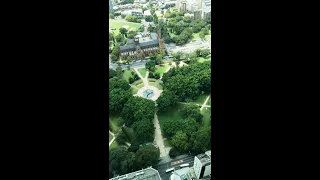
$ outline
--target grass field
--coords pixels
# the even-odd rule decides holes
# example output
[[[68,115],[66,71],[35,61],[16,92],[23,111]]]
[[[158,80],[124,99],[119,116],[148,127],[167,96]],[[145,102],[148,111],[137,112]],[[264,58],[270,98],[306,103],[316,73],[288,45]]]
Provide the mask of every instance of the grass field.
[[[155,86],[155,82],[148,82],[148,85],[153,86]]]
[[[130,89],[131,89],[132,94],[135,94],[139,91],[135,88],[131,87]]]
[[[146,68],[142,68],[138,69],[139,72],[143,78],[146,76]]]
[[[140,79],[136,81],[131,84],[134,85],[136,86],[144,82]]]
[[[210,105],[211,107],[211,95],[207,102],[207,105]]]
[[[155,72],[160,74],[161,77],[165,71],[169,68],[169,64],[165,64],[164,66],[156,66],[156,68]]]
[[[207,61],[211,61],[211,58],[210,57],[204,58],[202,57],[198,59],[198,62],[202,63]]]
[[[118,115],[109,115],[109,121],[111,125],[112,129],[112,131],[115,135],[120,129],[121,131],[121,126],[117,125],[120,123],[118,123],[120,116]]]
[[[113,143],[109,146],[109,149],[113,149],[118,147],[118,145],[116,141],[114,139]]]
[[[132,69],[130,70],[125,70],[123,74],[123,79],[124,79],[128,82],[129,82],[129,78],[132,77],[133,79],[133,74],[132,76],[131,72],[136,72]]]
[[[173,119],[177,120],[182,119],[182,117],[178,110],[183,107],[183,104],[178,104],[178,105],[174,107],[169,109],[168,111],[164,112],[157,112],[159,122],[162,133],[164,131],[162,130],[164,122],[169,119]],[[164,134],[161,135],[165,136]]]
[[[211,113],[211,108],[207,108],[207,110],[205,106],[201,112],[201,113],[204,117],[203,118],[203,122],[200,127],[200,128],[207,127],[211,125],[210,119]]]
[[[201,38],[199,36],[199,33],[193,33],[193,39]],[[210,39],[211,38],[211,34],[209,32],[209,35],[205,35],[205,39]]]
[[[143,87],[145,85],[142,83],[137,85],[136,85],[139,89]]]
[[[119,33],[119,29],[123,27],[124,26],[129,26],[127,30],[129,31],[131,30],[135,30],[135,31],[141,27],[143,25],[139,23],[128,22],[126,21],[122,21],[111,19],[109,19],[109,32],[114,32],[114,35],[118,35]],[[116,30],[111,30],[112,28],[116,28]]]

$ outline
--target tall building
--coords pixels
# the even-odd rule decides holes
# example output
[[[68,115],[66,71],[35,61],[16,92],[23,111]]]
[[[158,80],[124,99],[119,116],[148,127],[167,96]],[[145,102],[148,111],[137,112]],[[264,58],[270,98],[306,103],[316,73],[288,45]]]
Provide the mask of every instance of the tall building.
[[[195,155],[194,164],[194,172],[196,176],[197,179],[203,179],[211,176],[211,150],[204,153],[205,154],[200,154],[196,156]]]
[[[176,2],[176,6],[179,12],[182,12],[187,10],[187,1],[185,0],[177,0]]]
[[[109,0],[109,12],[113,12],[114,10],[113,9],[112,0]]]
[[[202,7],[202,12],[201,17],[202,19],[206,19],[211,18],[211,1],[209,0],[205,0],[204,2],[203,0]]]
[[[139,171],[134,172],[120,176],[110,179],[111,180],[131,180],[135,179],[144,180],[161,180],[159,173],[159,172],[151,167],[145,169],[143,169]]]

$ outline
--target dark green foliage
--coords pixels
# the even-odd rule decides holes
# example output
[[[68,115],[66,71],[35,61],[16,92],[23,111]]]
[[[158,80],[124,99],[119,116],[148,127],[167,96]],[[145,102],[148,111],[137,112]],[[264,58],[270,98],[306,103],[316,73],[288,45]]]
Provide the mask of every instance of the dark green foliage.
[[[126,141],[128,141],[123,131],[121,130],[117,135],[116,140],[115,138],[116,142],[120,145],[124,145]]]
[[[124,35],[127,34],[127,29],[125,28],[121,28],[120,27],[119,32]]]
[[[109,79],[115,77],[117,74],[115,70],[109,68]]]
[[[111,54],[111,58],[113,61],[117,61],[119,59],[120,53],[120,47],[121,46],[118,45],[114,46],[114,47]]]
[[[121,162],[121,164],[120,169],[122,174],[126,174],[132,172],[136,170],[135,159],[135,153],[131,152],[128,152],[125,160]]]
[[[130,85],[124,80],[119,78],[114,77],[114,78],[109,79],[109,91],[113,90],[114,89],[119,88],[125,90],[125,91],[130,89]]]
[[[127,126],[131,126],[135,121],[148,121],[152,122],[152,121],[154,117],[155,109],[155,105],[153,101],[152,100],[148,100],[140,97],[134,97],[132,96],[126,103],[124,106],[122,113],[122,117],[126,120],[126,124]]]
[[[181,152],[183,152],[189,149],[189,147],[188,136],[183,131],[179,131],[173,136],[172,140],[172,144],[175,148]]]
[[[179,155],[180,155],[179,151],[175,148],[174,147],[170,149],[169,154],[170,157],[173,158]]]
[[[134,73],[134,79],[135,81],[139,79],[139,75],[138,77],[137,73]]]
[[[129,152],[134,152],[134,153],[138,151],[139,147],[139,143],[138,143],[134,141],[134,143],[133,141],[128,149]]]
[[[184,129],[183,124],[184,124],[182,119],[178,120],[172,119],[170,119],[166,121],[165,122],[163,126],[164,134],[168,137],[172,137],[177,131],[182,130]]]
[[[200,153],[202,153],[211,149],[211,129],[210,127],[206,127],[208,128],[201,129],[198,131],[193,133],[190,139],[192,147],[192,151],[199,154]]]
[[[120,147],[110,150],[109,155],[109,161],[113,171],[118,172],[116,173],[121,173],[121,169],[120,171],[121,166],[121,162],[122,162],[126,159],[128,154],[127,150],[123,147]]]
[[[150,71],[154,71],[155,69],[155,64],[156,66],[155,61],[148,61],[145,66],[147,70],[148,69]]]
[[[126,20],[129,22],[135,22],[140,23],[141,21],[141,19],[140,18],[136,16],[131,16],[129,15],[125,17],[125,21]]]
[[[153,16],[145,16],[145,21],[148,22],[152,22],[153,20]]]
[[[135,80],[131,77],[129,77],[129,83],[132,84]]]
[[[200,112],[200,110],[198,106],[196,105],[190,104],[186,104],[186,106],[185,104],[181,110],[180,108],[181,115],[182,113],[183,118],[187,118],[188,117],[193,118],[198,122],[200,122],[202,120],[203,116]]]
[[[160,77],[160,73],[155,73],[154,76],[155,79],[159,79]]]
[[[166,111],[177,104],[178,100],[177,96],[173,93],[170,91],[164,91],[157,100],[158,108],[161,113],[162,110],[162,112]]]
[[[120,113],[122,110],[124,106],[124,105],[132,95],[131,96],[131,92],[129,90],[125,90],[120,88],[116,88],[110,89],[109,87],[109,109],[110,113]],[[123,84],[123,87],[126,88],[127,88],[127,86]],[[122,88],[122,85],[121,86]]]
[[[120,80],[121,79],[123,75],[122,67],[120,66],[119,66],[116,68],[117,76]]]
[[[133,129],[136,135],[137,139],[140,143],[151,142],[153,141],[154,137],[154,133],[155,129],[153,124],[152,121],[151,121],[147,119],[143,119],[139,121],[135,121],[133,124]]]
[[[140,147],[138,151],[137,151],[135,155],[136,155],[136,163],[137,169],[147,168],[148,167],[157,165],[159,157],[160,157],[160,153],[159,149],[151,145],[149,146],[144,146]]]

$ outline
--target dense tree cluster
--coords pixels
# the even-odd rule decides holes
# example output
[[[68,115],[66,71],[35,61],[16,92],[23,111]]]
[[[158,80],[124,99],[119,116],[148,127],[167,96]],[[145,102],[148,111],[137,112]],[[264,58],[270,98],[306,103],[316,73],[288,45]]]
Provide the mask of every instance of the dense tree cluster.
[[[179,101],[185,101],[189,99],[195,100],[199,96],[202,91],[207,92],[211,92],[211,67],[210,69],[211,63],[209,62],[202,63],[197,63],[177,68],[171,68],[168,72],[163,75],[162,80],[164,84],[164,90],[168,90],[174,93],[179,99]]]
[[[141,23],[141,19],[137,16],[131,16],[129,15],[125,17],[125,20],[129,21],[127,22],[132,22]]]
[[[111,54],[111,60],[115,62],[116,61],[119,59],[120,53],[120,47],[121,46],[118,45],[114,46],[114,47]]]
[[[137,147],[135,147],[139,149],[135,152],[127,151],[131,148],[127,149],[125,147],[121,147],[121,146],[114,149],[110,150],[109,155],[109,162],[110,168],[108,173],[113,172],[118,175],[126,174],[132,172],[145,168],[156,165],[160,156],[160,152],[159,149],[151,145],[149,146],[144,145],[146,146]],[[111,175],[110,178],[112,177]]]
[[[152,141],[152,140],[154,136],[154,126],[152,122],[154,118],[155,109],[155,105],[153,101],[139,97],[136,97],[132,96],[126,103],[122,111],[121,115],[126,122],[125,121],[126,126],[130,126],[133,125],[133,129],[135,133],[137,138],[136,140],[141,143],[148,142]]]
[[[198,106],[193,104],[186,104],[186,106],[185,104],[181,110],[180,108],[180,112],[181,112],[183,118],[187,118],[188,117],[194,118],[197,122],[200,122],[202,120],[203,116],[200,112],[200,110]]]
[[[164,91],[163,91],[159,98],[158,98],[156,102],[157,102],[159,111],[161,112],[162,111],[166,111],[177,104],[178,100],[177,96],[173,93],[170,91],[166,90]]]
[[[151,16],[146,16],[144,17],[146,22],[152,22],[153,20],[153,16],[149,15]]]

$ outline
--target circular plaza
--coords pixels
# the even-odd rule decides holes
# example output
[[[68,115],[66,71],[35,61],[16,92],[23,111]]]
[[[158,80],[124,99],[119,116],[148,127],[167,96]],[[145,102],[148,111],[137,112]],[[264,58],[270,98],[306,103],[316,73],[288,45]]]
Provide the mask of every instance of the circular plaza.
[[[162,92],[162,90],[160,90],[156,87],[152,86],[145,86],[141,88],[140,88],[137,93],[137,96],[144,97],[142,98],[149,99],[155,101],[157,100]]]

